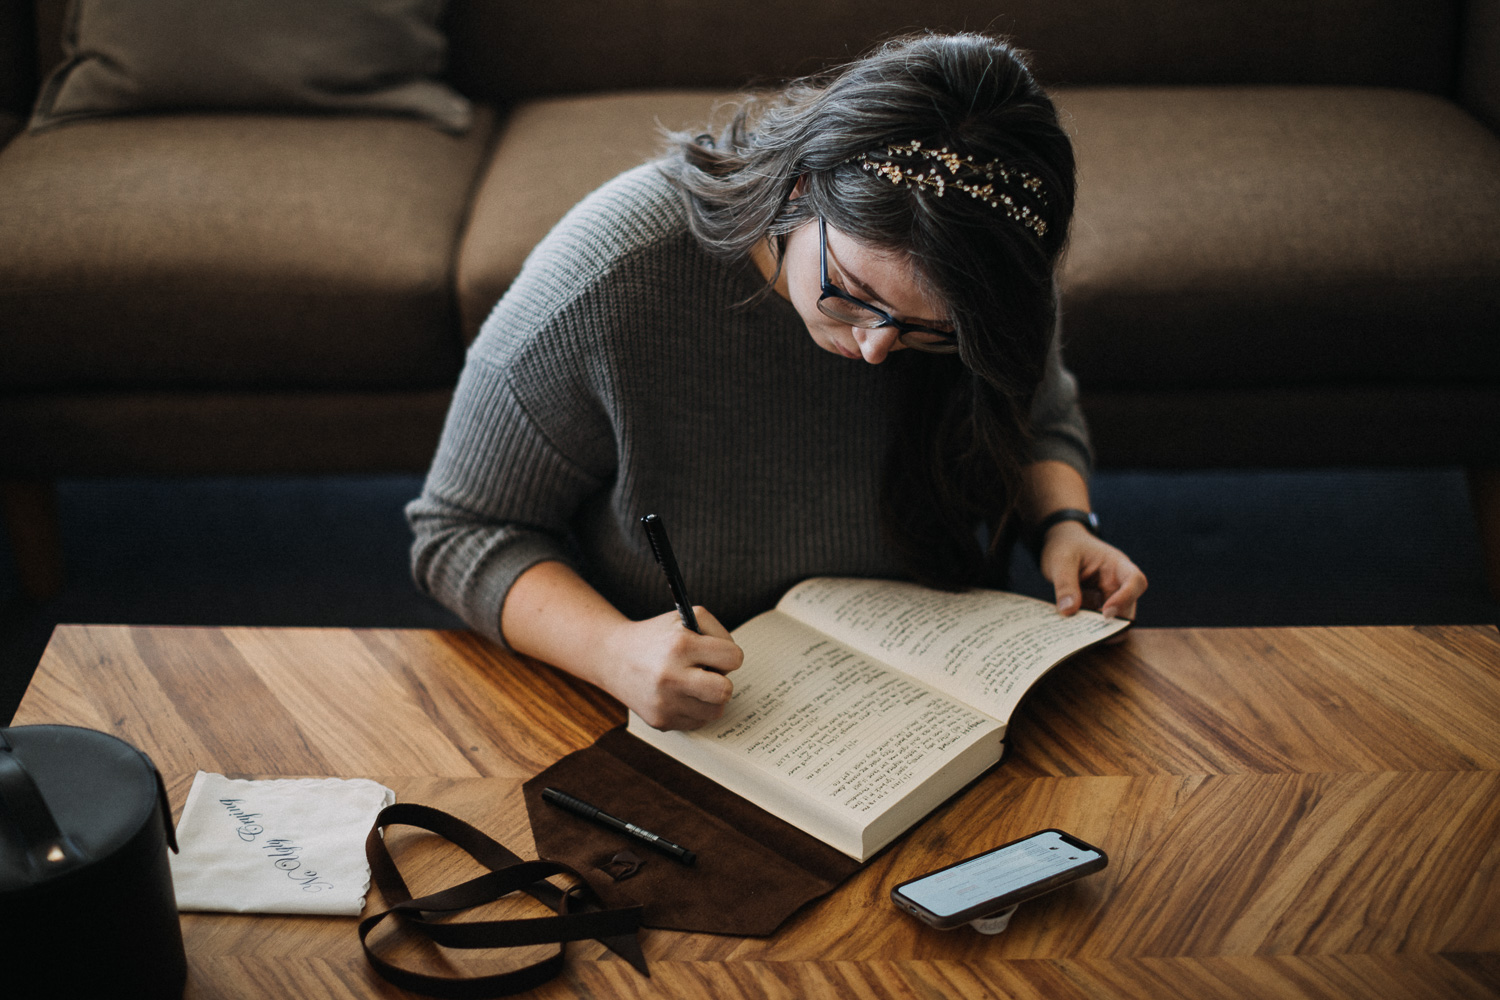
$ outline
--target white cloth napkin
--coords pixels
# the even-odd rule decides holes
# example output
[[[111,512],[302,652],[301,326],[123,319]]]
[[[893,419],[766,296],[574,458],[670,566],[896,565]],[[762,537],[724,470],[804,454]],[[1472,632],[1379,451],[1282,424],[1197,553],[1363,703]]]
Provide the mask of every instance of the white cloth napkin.
[[[179,910],[254,913],[288,913],[358,916],[362,911],[371,878],[363,844],[379,810],[395,802],[395,792],[371,780],[335,778],[244,780],[198,771],[175,832],[181,852],[169,856]]]

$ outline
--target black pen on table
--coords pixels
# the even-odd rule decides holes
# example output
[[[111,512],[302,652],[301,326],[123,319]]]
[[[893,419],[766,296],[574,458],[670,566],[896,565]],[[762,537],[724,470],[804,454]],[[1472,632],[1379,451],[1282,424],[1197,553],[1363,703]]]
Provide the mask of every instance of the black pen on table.
[[[683,626],[693,632],[702,634],[692,605],[687,596],[685,585],[662,520],[657,514],[647,514],[640,519],[658,563],[664,572]]]
[[[541,794],[543,801],[556,805],[583,818],[634,838],[686,865],[694,865],[696,860],[695,852],[665,839],[643,828],[604,812],[597,807],[552,787],[545,787]]]

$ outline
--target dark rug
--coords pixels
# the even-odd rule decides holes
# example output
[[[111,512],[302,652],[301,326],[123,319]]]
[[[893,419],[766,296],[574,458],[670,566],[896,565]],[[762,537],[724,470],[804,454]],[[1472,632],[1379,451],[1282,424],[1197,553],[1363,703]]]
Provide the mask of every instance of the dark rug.
[[[55,623],[74,623],[461,628],[457,618],[417,592],[408,576],[408,532],[400,509],[421,488],[419,477],[73,481],[58,485],[67,577],[63,593],[40,605],[19,597],[8,548],[0,545],[0,720],[10,720]],[[1146,570],[1152,586],[1139,611],[1142,626],[1336,625],[1497,623],[1500,607],[1488,600],[1463,473],[1457,469],[1175,473],[1107,472],[1097,475],[1092,492],[1106,533]],[[1017,557],[1014,589],[1048,597],[1047,584],[1023,558]]]

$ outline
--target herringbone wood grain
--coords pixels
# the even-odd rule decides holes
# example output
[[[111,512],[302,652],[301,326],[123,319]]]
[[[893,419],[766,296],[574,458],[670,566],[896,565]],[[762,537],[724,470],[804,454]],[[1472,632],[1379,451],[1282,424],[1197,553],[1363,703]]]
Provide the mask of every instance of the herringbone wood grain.
[[[644,979],[594,941],[571,945],[568,972],[535,993],[538,997],[1266,997],[1475,998],[1500,996],[1500,635],[1493,627],[1135,630],[1123,644],[1086,651],[1043,679],[1012,721],[1007,759],[826,898],[807,907],[767,940],[648,931],[643,937],[653,976]],[[526,778],[624,720],[620,705],[549,667],[512,657],[468,632],[71,626],[58,628],[14,723],[80,724],[116,734],[151,753],[179,812],[196,769],[253,777],[324,775],[377,778],[407,800],[451,810],[527,857],[533,849],[519,786]],[[192,998],[403,996],[367,970],[349,919],[184,914]],[[1022,907],[1004,935],[930,931],[891,907],[886,893],[899,880],[1044,827],[1057,826],[1106,848],[1107,870]],[[394,831],[390,843],[417,893],[452,884],[472,869],[418,833]],[[444,956],[390,934],[382,946],[431,972],[490,972],[526,957],[509,953]],[[535,903],[503,901],[494,913],[533,914]]]

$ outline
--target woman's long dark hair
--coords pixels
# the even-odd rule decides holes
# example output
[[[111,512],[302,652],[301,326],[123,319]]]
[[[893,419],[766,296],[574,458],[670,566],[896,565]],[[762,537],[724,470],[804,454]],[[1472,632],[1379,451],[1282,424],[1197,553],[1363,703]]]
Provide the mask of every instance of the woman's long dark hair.
[[[947,306],[961,352],[949,357],[899,351],[887,362],[911,366],[910,389],[898,413],[892,454],[884,471],[883,526],[914,578],[930,584],[960,588],[981,579],[987,553],[975,530],[982,521],[991,528],[991,550],[1014,519],[1030,443],[1029,411],[1046,366],[1056,315],[1053,279],[1072,216],[1076,184],[1073,151],[1050,100],[1016,51],[1005,41],[978,34],[921,35],[892,39],[867,56],[832,72],[795,81],[780,90],[745,101],[720,136],[673,134],[674,150],[661,167],[684,195],[693,232],[710,253],[740,261],[769,236],[780,254],[786,235],[818,216],[861,243],[909,257],[920,279]],[[1044,198],[1025,201],[1044,225],[1026,226],[983,197],[892,180],[853,159],[868,153],[893,163],[886,150],[916,142],[928,150],[945,148],[982,164],[994,161],[1039,179]],[[1027,192],[996,182],[996,195],[1014,193],[1018,204]],[[806,183],[796,199],[792,191],[802,177]]]

